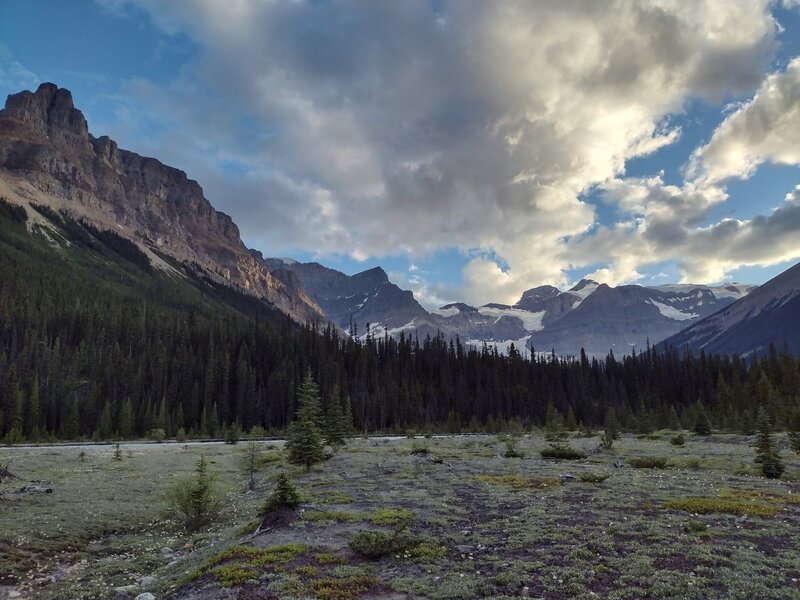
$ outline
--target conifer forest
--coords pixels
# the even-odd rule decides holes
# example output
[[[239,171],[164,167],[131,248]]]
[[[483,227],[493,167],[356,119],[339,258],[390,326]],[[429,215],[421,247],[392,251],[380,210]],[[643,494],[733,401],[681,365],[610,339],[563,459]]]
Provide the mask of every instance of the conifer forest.
[[[298,326],[257,300],[196,277],[182,265],[182,277],[156,270],[131,242],[55,214],[63,239],[51,240],[36,228],[29,234],[25,215],[4,202],[0,226],[0,438],[10,442],[29,440],[124,439],[151,435],[218,437],[230,428],[281,434],[295,415],[298,388],[308,368],[319,386],[324,412],[335,405],[351,412],[356,430],[368,432],[443,431],[503,431],[512,425],[529,428],[542,425],[549,416],[558,415],[571,427],[602,425],[611,411],[622,427],[641,432],[667,427],[691,427],[707,419],[715,429],[754,433],[762,405],[778,429],[794,428],[797,420],[800,361],[774,346],[765,356],[742,358],[649,349],[629,357],[555,357],[543,349],[513,349],[502,355],[492,346],[475,347],[440,337],[358,336],[358,323],[348,334],[315,323]]]

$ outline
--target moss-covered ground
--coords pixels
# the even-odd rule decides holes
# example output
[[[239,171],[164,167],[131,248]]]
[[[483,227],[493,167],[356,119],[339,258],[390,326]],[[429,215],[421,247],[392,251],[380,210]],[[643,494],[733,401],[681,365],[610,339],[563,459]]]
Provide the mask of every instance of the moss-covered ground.
[[[688,436],[684,446],[670,445],[670,431],[644,439],[624,435],[609,453],[595,451],[600,438],[572,438],[569,444],[589,454],[583,461],[558,461],[539,458],[547,444],[538,433],[523,437],[518,445],[525,458],[503,458],[505,444],[495,436],[401,439],[355,439],[330,460],[306,473],[272,457],[261,462],[256,491],[247,492],[241,466],[246,444],[190,446],[168,444],[123,448],[123,460],[115,460],[110,447],[70,448],[0,448],[0,465],[11,459],[11,470],[27,480],[46,481],[53,494],[13,494],[24,482],[12,480],[0,486],[0,583],[10,585],[26,599],[115,598],[115,588],[135,584],[147,575],[158,580],[135,591],[151,590],[158,599],[235,598],[349,600],[512,598],[755,598],[800,599],[800,460],[786,448],[782,454],[788,470],[782,481],[762,479],[753,468],[751,439],[732,435]],[[190,474],[201,453],[208,459],[225,499],[223,512],[211,527],[190,535],[167,511],[164,491],[179,477]],[[257,513],[280,471],[289,473],[306,498],[295,520],[255,535]],[[632,458],[666,458],[666,468],[632,468]],[[367,548],[370,558],[353,550]]]

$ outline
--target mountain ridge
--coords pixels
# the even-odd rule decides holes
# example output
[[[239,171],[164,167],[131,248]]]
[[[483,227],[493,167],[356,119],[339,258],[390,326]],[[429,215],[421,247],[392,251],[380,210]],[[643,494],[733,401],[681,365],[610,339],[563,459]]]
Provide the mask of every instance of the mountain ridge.
[[[240,237],[238,228],[230,216],[216,210],[203,194],[201,186],[184,172],[147,157],[122,149],[107,136],[91,136],[84,114],[75,107],[70,91],[51,83],[43,83],[36,90],[9,95],[0,114],[0,195],[31,212],[32,204],[44,205],[57,212],[64,211],[72,218],[83,219],[130,239],[152,254],[163,254],[197,270],[216,282],[231,285],[272,304],[299,321],[324,319],[322,311],[300,288],[293,287],[273,276],[250,254]]]
[[[785,344],[794,354],[800,354],[800,262],[765,283],[755,290],[724,309],[697,322],[663,341],[658,347],[684,349],[747,356],[766,353],[771,343],[779,348]]]

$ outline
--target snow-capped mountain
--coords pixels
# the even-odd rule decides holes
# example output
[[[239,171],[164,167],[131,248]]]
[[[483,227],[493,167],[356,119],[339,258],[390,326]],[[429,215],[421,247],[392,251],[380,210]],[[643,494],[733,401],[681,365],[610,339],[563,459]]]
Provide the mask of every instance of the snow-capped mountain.
[[[576,356],[582,348],[590,355],[604,356],[611,350],[620,355],[644,348],[648,342],[652,345],[678,332],[694,322],[727,306],[748,293],[754,286],[735,284],[715,287],[683,284],[645,287],[635,285],[612,287],[585,279],[566,291],[550,286],[539,286],[526,291],[515,305],[491,303],[478,307],[459,302],[445,305],[429,311],[420,305],[410,291],[405,291],[389,281],[387,274],[378,267],[351,276],[315,263],[300,263],[285,259],[265,259],[258,257],[276,278],[289,284],[287,277],[294,276],[331,321],[347,332],[354,323],[360,335],[364,336],[368,322],[373,333],[397,336],[401,334],[424,336],[441,334],[478,347],[487,342],[505,353],[513,342],[516,348]]]
[[[652,345],[677,332],[694,322],[727,306],[750,291],[754,286],[735,284],[717,287],[688,285],[649,287],[634,285],[613,287],[590,280],[581,280],[576,286],[563,292],[551,286],[542,286],[526,291],[514,306],[491,304],[476,308],[454,303],[440,309],[440,323],[459,334],[460,338],[472,344],[493,343],[503,352],[513,342],[516,347],[561,355],[577,355],[582,348],[590,355],[604,356],[611,350],[618,354],[625,354],[645,348],[648,342]]]
[[[353,324],[360,336],[365,335],[368,323],[372,332],[382,334],[386,331],[391,335],[397,335],[401,332],[417,332],[421,335],[435,334],[437,330],[437,320],[417,302],[411,291],[401,289],[390,281],[384,270],[378,267],[350,276],[314,262],[304,263],[282,258],[264,258],[257,254],[258,258],[277,279],[284,280],[288,277],[296,277],[309,295],[322,309],[330,321],[347,333]]]
[[[800,264],[797,264],[724,309],[699,321],[664,341],[661,347],[689,348],[694,351],[704,350],[708,352],[748,356],[754,353],[763,355],[773,342],[779,351],[785,343],[794,354],[800,353]]]

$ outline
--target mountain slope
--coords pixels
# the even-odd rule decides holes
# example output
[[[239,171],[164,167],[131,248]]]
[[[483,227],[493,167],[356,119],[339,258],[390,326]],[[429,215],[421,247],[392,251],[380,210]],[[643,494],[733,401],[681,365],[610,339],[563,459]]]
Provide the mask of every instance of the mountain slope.
[[[728,307],[696,323],[677,334],[665,340],[661,347],[689,348],[694,351],[703,350],[714,353],[746,355],[753,353],[764,353],[772,342],[780,349],[785,343],[793,353],[800,354],[800,264],[796,264]]]
[[[155,264],[162,264],[158,256],[166,256],[192,268],[217,283],[225,283],[264,300],[300,321],[322,318],[322,312],[304,292],[272,276],[249,252],[240,239],[238,228],[229,216],[215,210],[196,181],[188,179],[185,173],[152,159],[121,149],[108,137],[96,138],[90,134],[83,114],[74,107],[70,91],[45,82],[34,93],[26,91],[9,96],[0,115],[0,196],[26,207],[33,219],[37,218],[30,208],[34,205],[45,206],[56,212],[64,212],[74,219],[88,221],[100,229],[111,230],[135,242]]]
[[[382,334],[384,329],[389,330],[391,335],[399,335],[403,330],[408,334],[414,331],[420,335],[436,334],[437,322],[416,300],[411,291],[401,289],[390,281],[384,270],[378,267],[351,276],[315,263],[304,263],[278,258],[262,258],[258,252],[254,254],[277,278],[284,278],[286,271],[294,274],[311,297],[322,309],[329,320],[347,332],[353,324],[363,335],[369,322],[371,328]]]

